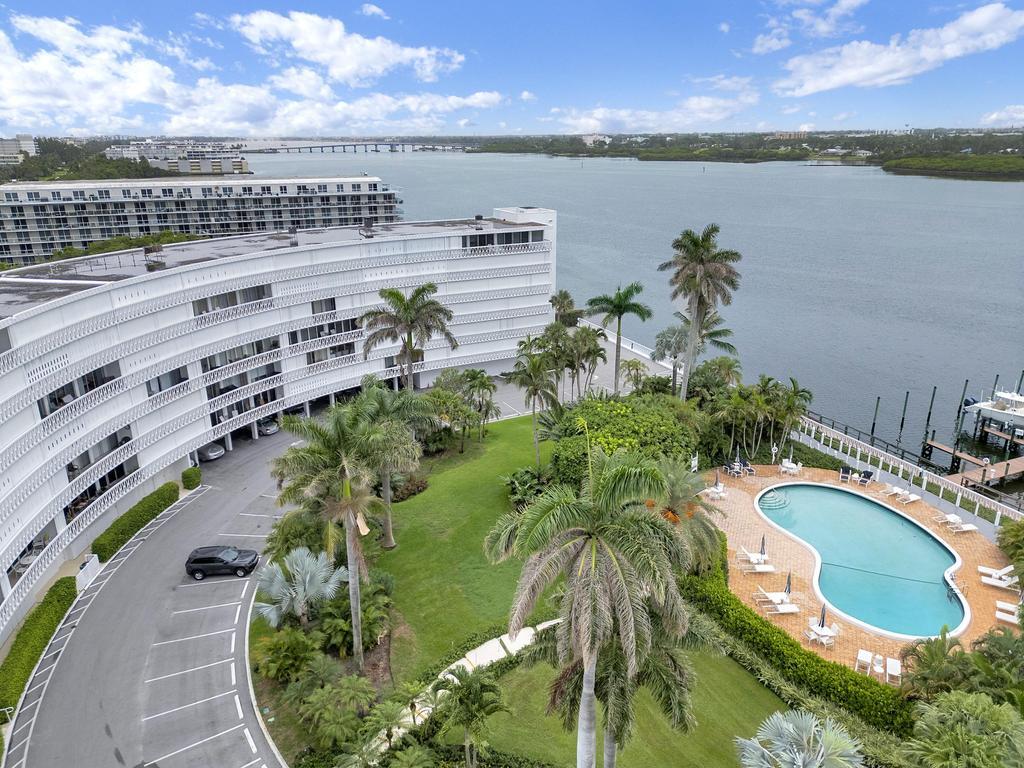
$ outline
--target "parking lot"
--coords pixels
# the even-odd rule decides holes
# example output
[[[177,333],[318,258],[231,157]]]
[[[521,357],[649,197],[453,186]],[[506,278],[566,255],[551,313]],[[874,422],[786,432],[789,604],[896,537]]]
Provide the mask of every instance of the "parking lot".
[[[246,628],[254,590],[254,577],[218,576],[196,582],[184,573],[184,561],[196,546],[220,544],[259,550],[281,510],[274,504],[274,482],[267,473],[270,459],[279,454],[295,439],[284,432],[239,444],[223,458],[202,465],[204,487],[186,497],[152,523],[110,561],[75,606],[51,644],[37,674],[29,684],[31,695],[14,725],[7,768],[67,766],[153,768],[279,768],[280,763],[262,731],[251,702],[246,667]]]

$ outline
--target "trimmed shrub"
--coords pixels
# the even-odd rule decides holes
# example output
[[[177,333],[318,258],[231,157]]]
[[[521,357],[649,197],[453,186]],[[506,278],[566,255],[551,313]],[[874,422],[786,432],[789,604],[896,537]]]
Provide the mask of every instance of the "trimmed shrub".
[[[47,592],[42,601],[27,616],[14,638],[10,650],[0,666],[0,707],[15,707],[28,682],[34,668],[64,616],[78,594],[75,577],[65,577],[57,580]]]
[[[428,482],[425,477],[418,475],[410,475],[399,485],[392,490],[392,502],[397,503],[405,500],[422,492],[428,488]]]
[[[912,706],[896,689],[865,676],[843,665],[829,661],[806,649],[787,632],[756,613],[729,590],[727,583],[720,573],[704,577],[684,576],[680,583],[684,597],[716,620],[725,632],[750,646],[789,682],[805,688],[812,694],[842,707],[876,728],[902,736],[909,734],[912,728]]]
[[[169,482],[162,485],[153,492],[144,497],[116,520],[94,540],[91,549],[99,558],[101,562],[106,562],[140,530],[179,498],[179,490],[177,484]]]
[[[188,490],[192,490],[199,487],[201,483],[201,469],[198,467],[190,467],[182,471],[181,476],[181,483],[184,489]]]

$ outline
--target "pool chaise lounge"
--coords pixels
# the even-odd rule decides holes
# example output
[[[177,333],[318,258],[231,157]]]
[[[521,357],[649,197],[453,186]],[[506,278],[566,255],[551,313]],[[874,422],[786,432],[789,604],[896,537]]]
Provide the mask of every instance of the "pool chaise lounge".
[[[956,533],[963,533],[967,532],[978,531],[978,526],[968,523],[954,523],[949,526],[950,530]]]
[[[995,616],[997,620],[1003,621],[1014,625],[1018,625],[1020,621],[1019,611],[1020,607],[1019,604],[1008,603],[1004,601],[996,601],[996,609]]]
[[[766,553],[763,555],[758,552],[752,553],[740,544],[737,550],[737,558],[740,562],[745,561],[754,564],[763,564],[769,559]]]
[[[981,582],[987,585],[1014,591],[1020,591],[1019,577],[1015,575],[1007,577],[981,576]]]
[[[988,577],[1004,579],[1009,577],[1014,572],[1014,565],[1012,564],[1000,569],[996,569],[991,567],[979,565],[978,568],[978,572],[983,575]]]
[[[775,566],[770,564],[748,562],[750,563],[741,564],[740,569],[746,574],[754,573],[752,574],[772,573],[776,572]]]
[[[767,608],[766,613],[770,615],[775,614],[775,615],[794,614],[799,613],[800,609],[799,605],[792,603],[782,603],[778,604],[770,604]]]

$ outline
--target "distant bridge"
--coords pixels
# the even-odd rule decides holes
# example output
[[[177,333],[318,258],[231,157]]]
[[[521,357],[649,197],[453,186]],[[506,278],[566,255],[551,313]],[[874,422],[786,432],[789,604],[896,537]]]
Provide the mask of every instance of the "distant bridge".
[[[406,142],[370,141],[345,141],[302,144],[284,144],[276,146],[245,147],[242,151],[247,154],[310,153],[333,153],[340,152],[345,153],[350,150],[356,154],[361,147],[364,153],[375,152],[397,152],[416,151],[439,152],[459,152],[467,150],[465,146],[445,144],[430,144]]]

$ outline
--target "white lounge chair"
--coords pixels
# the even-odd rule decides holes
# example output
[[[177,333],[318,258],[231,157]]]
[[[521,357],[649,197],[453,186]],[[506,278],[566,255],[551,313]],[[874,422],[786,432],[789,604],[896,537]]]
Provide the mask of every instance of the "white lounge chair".
[[[932,521],[939,522],[945,524],[957,524],[962,523],[962,519],[959,515],[946,513],[941,513],[932,517]]]
[[[882,494],[884,496],[888,496],[899,495],[903,493],[901,489],[894,485],[886,482],[886,487]]]
[[[902,676],[902,666],[899,659],[887,658],[886,660],[885,675],[886,682],[889,683],[893,682],[897,685],[901,684]]]
[[[753,564],[763,564],[769,559],[767,554],[763,555],[758,552],[754,553],[751,552],[741,545],[737,548],[737,558],[741,561],[746,561]]]
[[[950,524],[949,529],[955,533],[978,531],[978,526],[968,523],[960,523],[958,524]]]
[[[865,675],[870,673],[873,656],[871,651],[863,649],[858,649],[854,670],[859,672],[863,671]],[[861,670],[861,666],[863,666],[863,670]]]
[[[1018,625],[1020,621],[1020,605],[1003,601],[996,601],[996,610],[995,615],[996,619],[1014,625]]]
[[[783,603],[769,605],[766,612],[768,614],[775,614],[779,615],[786,614],[794,614],[799,613],[800,609],[799,605],[792,603],[785,602]]]
[[[759,585],[753,596],[756,603],[763,604],[769,603],[774,604],[788,603],[790,595],[785,592],[767,592]]]
[[[981,582],[987,585],[1019,592],[1020,589],[1018,576],[1014,575],[1005,578],[982,576]]]
[[[740,566],[741,570],[746,574],[754,573],[752,574],[774,573],[776,570],[774,565],[761,563],[745,563]]]
[[[1012,564],[1000,569],[996,569],[991,567],[979,565],[978,568],[978,572],[983,575],[995,578],[1006,578],[1014,571],[1014,565]]]
[[[909,504],[921,500],[922,496],[913,493],[909,493],[898,497],[898,500],[903,504]]]
[[[1009,613],[1015,613],[1019,612],[1020,604],[1018,603],[1011,603],[1004,601],[997,600],[996,605],[997,609]]]

